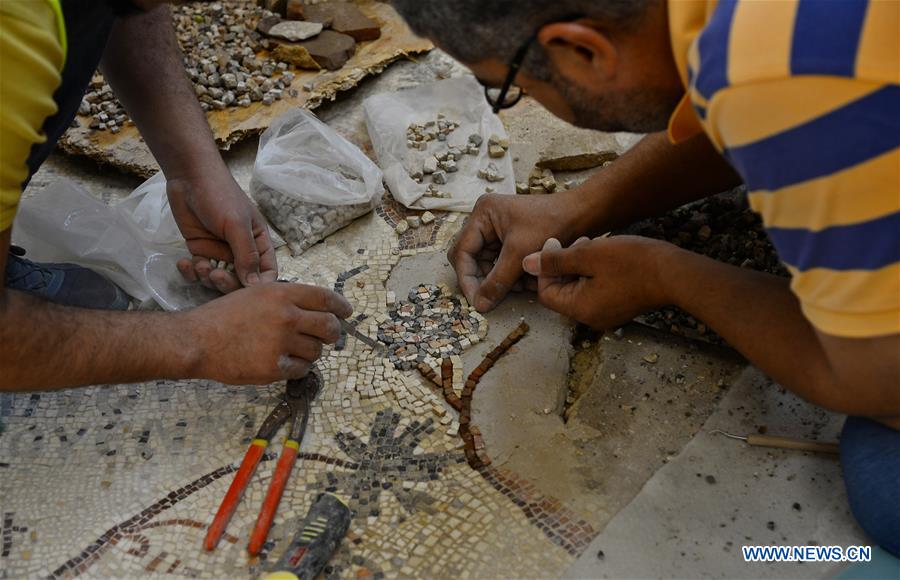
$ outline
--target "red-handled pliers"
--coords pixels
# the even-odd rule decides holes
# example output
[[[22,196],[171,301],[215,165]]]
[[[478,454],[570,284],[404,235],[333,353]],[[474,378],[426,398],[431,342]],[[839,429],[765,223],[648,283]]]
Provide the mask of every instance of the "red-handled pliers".
[[[287,381],[286,392],[281,401],[266,419],[251,444],[208,530],[204,543],[205,548],[210,551],[215,549],[238,505],[269,442],[284,423],[288,422],[290,430],[248,545],[248,552],[252,555],[258,555],[264,544],[297,456],[308,421],[310,403],[319,390],[319,378],[311,371],[304,379]]]

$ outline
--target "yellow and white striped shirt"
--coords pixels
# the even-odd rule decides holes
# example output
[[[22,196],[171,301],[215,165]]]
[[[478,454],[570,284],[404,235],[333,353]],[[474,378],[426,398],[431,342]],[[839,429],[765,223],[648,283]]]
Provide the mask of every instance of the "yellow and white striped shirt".
[[[669,0],[670,27],[675,57],[688,92],[670,122],[670,136],[675,143],[703,130],[742,176],[748,188],[751,207],[760,213],[770,237],[793,277],[792,286],[808,319],[823,333],[848,337],[867,337],[900,333],[900,0]]]

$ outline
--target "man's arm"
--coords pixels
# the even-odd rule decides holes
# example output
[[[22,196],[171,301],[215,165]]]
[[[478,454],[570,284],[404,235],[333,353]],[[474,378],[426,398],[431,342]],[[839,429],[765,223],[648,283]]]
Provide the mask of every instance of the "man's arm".
[[[164,378],[176,379],[205,378],[236,384],[263,384],[286,378],[300,378],[308,372],[311,363],[320,356],[323,342],[335,342],[341,334],[336,316],[347,317],[353,310],[343,297],[324,289],[294,284],[268,283],[241,290],[185,313],[137,312],[110,312],[59,306],[0,285],[0,391],[28,391],[96,384],[121,383]],[[0,273],[5,272],[12,229],[0,232]]]
[[[38,389],[79,384],[141,381],[155,376],[170,377],[190,376],[198,363],[197,348],[183,331],[178,331],[180,316],[155,313],[102,312],[58,306],[23,293],[0,287],[0,390]],[[5,272],[11,229],[0,233],[0,272]]]
[[[828,335],[817,330],[804,316],[798,298],[791,292],[789,280],[725,264],[687,251],[670,249],[672,255],[659,260],[659,278],[670,302],[706,322],[727,341],[774,380],[807,400],[837,412],[877,419],[900,430],[900,335],[864,338],[848,338]]]
[[[648,135],[624,155],[579,188],[577,192],[584,200],[581,205],[581,235],[602,234],[646,218],[655,216],[679,207],[687,203],[729,190],[741,184],[741,178],[716,149],[705,134],[699,134],[678,144],[672,144],[665,132]]]
[[[632,149],[583,185],[570,191],[544,196],[491,195],[482,197],[448,254],[466,298],[482,312],[492,309],[510,290],[522,274],[521,261],[526,255],[538,250],[547,239],[554,238],[570,243],[580,236],[602,233],[669,210],[688,202],[728,190],[740,184],[740,178],[716,150],[703,133],[676,145],[671,144],[665,133],[650,134]]]
[[[226,292],[260,281],[274,281],[277,275],[274,250],[264,221],[232,177],[218,150],[204,114],[196,98],[193,87],[186,75],[168,7],[162,6],[147,12],[120,18],[116,21],[100,65],[107,80],[139,129],[167,178],[169,198],[175,218],[195,259],[195,264],[186,261],[178,266],[189,279],[199,278],[207,285]],[[234,261],[239,280],[223,270],[213,271],[206,257]]]
[[[524,266],[529,272],[539,276],[539,297],[546,306],[597,328],[609,328],[627,322],[637,314],[667,304],[676,305],[701,320],[778,383],[816,404],[849,415],[871,417],[900,430],[900,335],[853,339],[826,335],[808,323],[786,279],[725,264],[660,241],[628,236],[592,240],[582,239],[566,250],[552,239],[541,253],[527,257]]]

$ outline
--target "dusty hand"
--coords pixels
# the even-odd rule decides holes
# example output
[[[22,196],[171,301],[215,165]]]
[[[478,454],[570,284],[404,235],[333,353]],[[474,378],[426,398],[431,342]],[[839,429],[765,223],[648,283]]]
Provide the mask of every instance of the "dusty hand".
[[[500,195],[487,195],[480,198],[474,210],[448,252],[448,258],[456,272],[461,289],[469,302],[480,312],[491,311],[516,286],[523,274],[522,261],[525,256],[540,249],[545,240],[551,237],[567,238],[572,229],[566,216],[569,208],[559,195],[524,196]]]
[[[196,376],[233,384],[267,384],[278,380],[301,378],[307,374],[312,363],[321,355],[323,343],[335,343],[340,336],[341,329],[338,317],[346,318],[352,314],[352,307],[342,296],[324,288],[295,284],[265,283],[237,291],[209,303],[186,314],[189,331],[195,333],[195,339],[203,354]]]
[[[178,178],[167,181],[167,191],[175,220],[193,256],[192,260],[180,260],[178,267],[185,279],[192,282],[198,280],[205,286],[227,293],[258,283],[271,282],[277,279],[277,266],[274,249],[264,220],[225,167],[205,175],[202,179]],[[212,268],[209,258],[235,263],[235,273]]]
[[[581,238],[565,250],[557,239],[548,239],[542,250],[526,257],[523,262],[524,270],[537,277],[540,302],[549,308],[595,328],[604,329],[623,324],[639,314],[668,303],[658,274],[660,260],[677,259],[678,248],[667,243],[635,236],[617,236],[595,239]]]

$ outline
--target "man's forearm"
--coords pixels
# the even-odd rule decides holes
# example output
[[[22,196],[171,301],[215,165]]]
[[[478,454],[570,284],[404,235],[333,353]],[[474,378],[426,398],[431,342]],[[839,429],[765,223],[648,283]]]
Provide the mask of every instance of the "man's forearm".
[[[185,332],[185,315],[150,312],[112,312],[63,307],[19,292],[6,290],[0,299],[0,391],[30,391],[98,384],[135,382],[160,378],[192,378],[199,363],[200,353],[189,332]]]
[[[707,137],[701,134],[676,145],[671,144],[664,132],[649,135],[624,155],[572,193],[571,203],[578,208],[579,216],[575,228],[583,235],[598,235],[665,212],[689,202],[731,189],[741,184],[740,177],[711,144]]]
[[[198,103],[193,87],[184,70],[181,52],[176,39],[169,8],[162,6],[148,12],[130,15],[117,20],[104,53],[101,68],[107,80],[137,126],[168,179],[172,179],[223,167],[223,162],[204,114]]]
[[[659,281],[666,300],[704,321],[747,358],[776,381],[811,402],[842,413],[877,418],[896,428],[900,428],[900,399],[897,392],[897,378],[873,365],[862,365],[849,378],[846,373],[836,372],[835,353],[827,352],[816,330],[803,315],[799,302],[789,288],[789,281],[778,277],[725,264],[673,247],[657,259]]]

